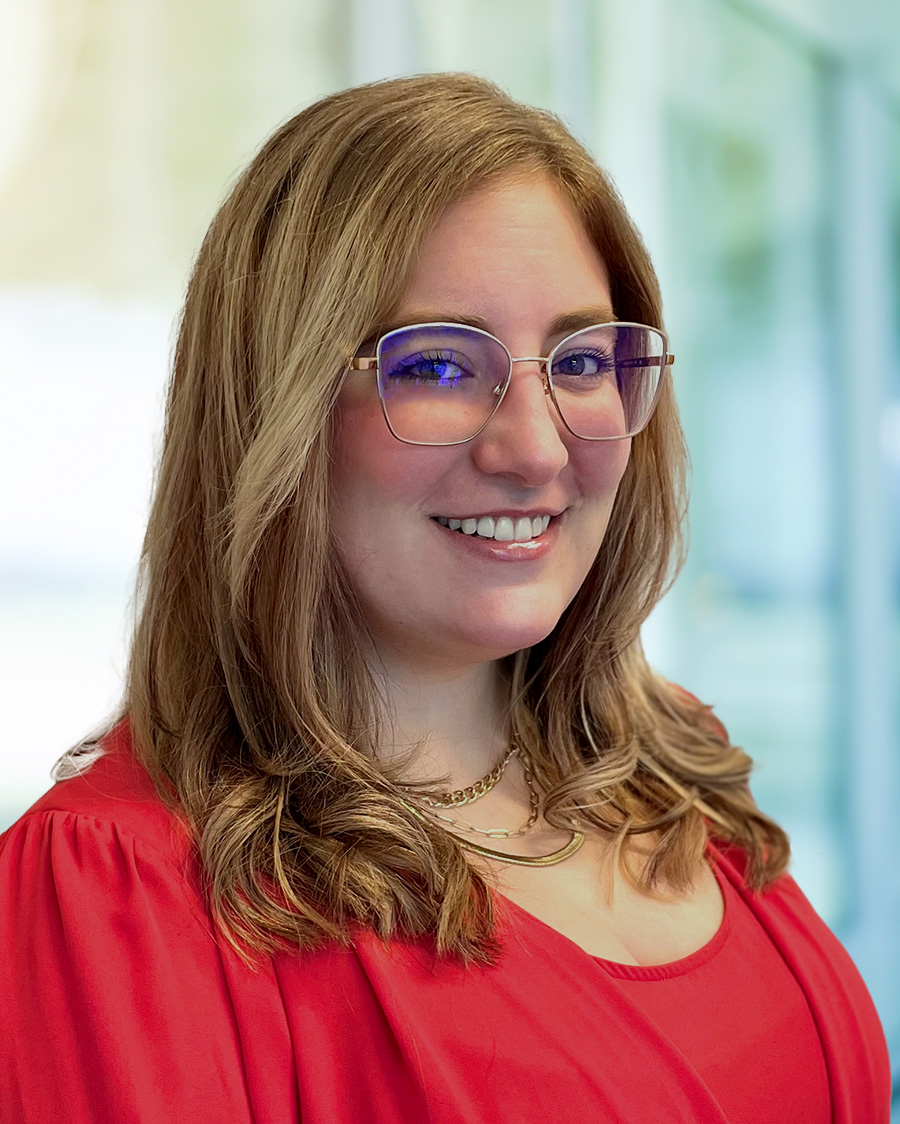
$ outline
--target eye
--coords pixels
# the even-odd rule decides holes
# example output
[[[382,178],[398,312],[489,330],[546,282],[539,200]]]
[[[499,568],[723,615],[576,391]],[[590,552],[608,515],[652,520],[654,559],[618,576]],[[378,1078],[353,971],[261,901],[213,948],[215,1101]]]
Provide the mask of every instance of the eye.
[[[397,362],[387,373],[388,381],[398,385],[424,385],[446,387],[456,387],[462,380],[475,377],[469,366],[465,356],[456,351],[429,351],[405,357]]]
[[[616,370],[612,352],[595,348],[575,350],[555,358],[552,370],[552,375],[559,378],[580,377],[588,379],[602,377]]]

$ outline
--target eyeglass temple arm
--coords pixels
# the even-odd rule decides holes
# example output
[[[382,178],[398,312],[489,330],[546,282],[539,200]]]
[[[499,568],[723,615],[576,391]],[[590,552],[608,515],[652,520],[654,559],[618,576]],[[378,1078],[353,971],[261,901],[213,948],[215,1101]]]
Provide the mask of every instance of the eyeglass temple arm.
[[[665,356],[655,357],[638,357],[630,359],[617,360],[615,364],[618,367],[637,367],[656,366],[660,365],[660,360],[664,359],[663,366],[668,366],[673,364],[675,360],[674,354],[666,354]]]
[[[348,365],[350,370],[370,370],[377,368],[377,358],[371,357],[354,357]]]

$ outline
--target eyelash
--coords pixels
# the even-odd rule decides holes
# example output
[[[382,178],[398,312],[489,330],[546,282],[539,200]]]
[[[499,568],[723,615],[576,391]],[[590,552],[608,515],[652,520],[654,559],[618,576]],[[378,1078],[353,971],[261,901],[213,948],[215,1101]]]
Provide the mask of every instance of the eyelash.
[[[400,364],[388,373],[388,378],[394,380],[404,377],[406,372],[414,368],[418,363],[447,363],[457,368],[462,374],[452,381],[456,382],[465,377],[473,377],[472,372],[468,371],[459,361],[460,356],[436,351],[422,352],[408,357]],[[409,380],[421,384],[441,381],[436,378],[426,378],[418,377]]]

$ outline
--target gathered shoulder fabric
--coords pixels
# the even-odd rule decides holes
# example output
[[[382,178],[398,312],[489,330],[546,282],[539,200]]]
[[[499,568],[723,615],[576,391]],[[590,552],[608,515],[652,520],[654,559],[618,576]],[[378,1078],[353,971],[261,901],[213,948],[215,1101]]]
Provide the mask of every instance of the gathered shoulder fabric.
[[[364,931],[347,947],[278,954],[250,969],[212,925],[189,835],[130,752],[127,723],[107,738],[104,754],[82,774],[59,783],[0,839],[0,1120],[26,1124],[300,1124],[517,1124],[584,1119],[620,1124],[732,1124],[701,1073],[615,976],[566,938],[499,900],[504,952],[497,966],[467,968],[435,958],[430,941],[383,941]],[[766,932],[803,991],[823,1049],[834,1124],[889,1124],[889,1070],[883,1034],[866,988],[847,955],[788,876],[762,895],[744,887],[741,854],[719,850],[715,860]]]

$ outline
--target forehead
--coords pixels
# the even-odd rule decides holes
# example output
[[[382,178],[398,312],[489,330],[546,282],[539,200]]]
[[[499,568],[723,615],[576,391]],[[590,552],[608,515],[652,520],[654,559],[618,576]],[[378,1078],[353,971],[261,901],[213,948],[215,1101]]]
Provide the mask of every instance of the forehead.
[[[425,310],[474,316],[500,331],[513,315],[525,315],[542,328],[581,308],[612,309],[606,267],[576,212],[557,186],[546,176],[502,181],[462,198],[448,209],[420,246],[416,269],[403,299],[400,314],[422,320]]]

